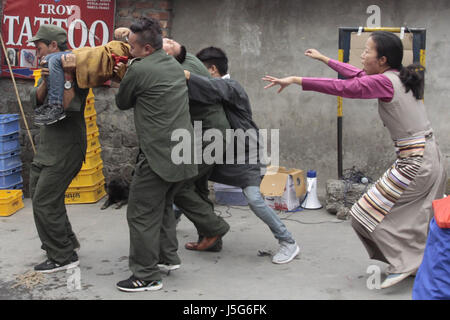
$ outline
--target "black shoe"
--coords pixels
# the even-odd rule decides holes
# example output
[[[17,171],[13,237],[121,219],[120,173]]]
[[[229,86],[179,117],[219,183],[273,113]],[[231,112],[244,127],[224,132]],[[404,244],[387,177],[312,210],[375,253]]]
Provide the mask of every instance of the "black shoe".
[[[61,120],[65,118],[66,116],[64,109],[62,105],[49,105],[48,109],[44,110],[44,111],[41,115],[37,115],[35,118],[35,123],[38,125],[49,125]]]
[[[44,262],[40,264],[35,266],[34,269],[36,272],[47,273],[51,273],[68,269],[73,268],[79,265],[79,260],[77,255],[74,251],[73,254],[70,260],[62,264],[59,264],[49,259]]]
[[[137,279],[133,274],[129,279],[121,281],[116,284],[116,286],[119,290],[127,292],[132,292],[153,291],[160,290],[163,286],[162,281],[160,280],[149,281],[145,281]]]
[[[43,126],[44,124],[44,122],[42,122],[41,118],[46,115],[50,108],[48,104],[44,104],[34,110],[35,116],[35,122],[34,120],[35,125],[39,126]]]
[[[35,109],[34,110],[35,116],[40,116],[46,113],[46,109],[50,107],[49,106],[48,104],[44,104],[39,107]]]

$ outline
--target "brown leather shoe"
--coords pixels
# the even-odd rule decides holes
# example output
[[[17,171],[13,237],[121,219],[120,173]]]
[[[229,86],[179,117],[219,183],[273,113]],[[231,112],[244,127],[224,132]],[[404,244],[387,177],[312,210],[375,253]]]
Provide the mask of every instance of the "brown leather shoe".
[[[208,250],[209,249],[215,245],[221,238],[221,236],[215,236],[211,237],[204,237],[198,244],[195,250],[202,251]]]
[[[220,252],[222,249],[222,238],[220,238],[216,243],[207,249],[202,251],[213,252]],[[196,251],[198,246],[199,242],[189,242],[185,244],[185,248],[188,250],[191,250]]]
[[[185,248],[189,250],[197,250],[198,244],[200,243],[196,242],[189,242],[185,244]]]

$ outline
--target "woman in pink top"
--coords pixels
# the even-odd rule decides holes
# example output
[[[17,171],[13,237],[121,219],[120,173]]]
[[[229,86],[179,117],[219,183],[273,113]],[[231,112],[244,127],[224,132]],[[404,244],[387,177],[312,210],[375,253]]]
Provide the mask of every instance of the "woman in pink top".
[[[444,161],[434,137],[423,102],[424,82],[423,74],[424,68],[419,65],[402,66],[403,48],[401,40],[393,33],[377,31],[371,34],[365,45],[365,49],[361,56],[363,70],[331,59],[324,56],[314,49],[306,50],[305,55],[323,62],[346,78],[346,80],[334,79],[298,77],[293,76],[279,79],[271,76],[266,76],[262,79],[271,83],[264,88],[280,85],[278,93],[291,84],[301,85],[303,89],[350,98],[363,99],[378,99],[379,104],[378,109],[380,117],[390,134],[396,149],[397,157],[396,161],[362,197],[351,208],[352,226],[368,251],[370,258],[382,261],[389,265],[386,271],[388,275],[380,287],[387,288],[414,274],[420,266],[426,243],[429,223],[433,215],[431,203],[434,199],[442,198],[445,190],[446,176]]]

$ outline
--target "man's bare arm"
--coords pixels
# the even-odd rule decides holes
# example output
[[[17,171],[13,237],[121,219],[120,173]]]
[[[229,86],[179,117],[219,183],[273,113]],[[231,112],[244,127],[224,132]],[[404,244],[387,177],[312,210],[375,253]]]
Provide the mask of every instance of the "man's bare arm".
[[[36,93],[36,99],[37,105],[42,105],[44,102],[47,95],[48,89],[47,84],[45,80],[45,77],[49,75],[49,69],[47,68],[41,68],[41,78],[42,80],[40,84],[37,88]],[[42,63],[41,61],[41,65],[45,64],[45,61],[43,61]]]
[[[73,83],[72,87],[69,89],[64,89],[63,102],[63,106],[65,110],[68,108],[72,100],[75,96],[75,91],[74,84],[76,80],[75,74],[76,60],[76,56],[73,54],[69,54],[61,56],[62,66],[64,70],[64,77],[65,81],[69,81]]]
[[[38,105],[42,105],[47,95],[47,85],[45,81],[42,81],[40,85],[38,87],[36,91],[36,101]]]

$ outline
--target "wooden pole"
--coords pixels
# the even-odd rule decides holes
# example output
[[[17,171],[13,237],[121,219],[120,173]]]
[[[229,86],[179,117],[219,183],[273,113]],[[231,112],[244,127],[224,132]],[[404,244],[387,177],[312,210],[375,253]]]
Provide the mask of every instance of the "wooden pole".
[[[29,139],[31,143],[34,154],[36,153],[36,151],[32,136],[31,135],[29,128],[24,111],[22,105],[15,80],[14,74],[13,74],[9,59],[8,58],[7,53],[2,35],[0,34],[0,38],[3,50],[8,66],[11,77],[14,87],[19,106],[24,123],[28,134]]]

